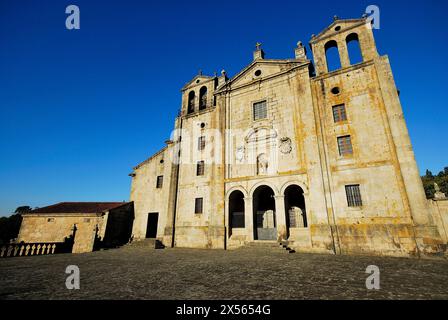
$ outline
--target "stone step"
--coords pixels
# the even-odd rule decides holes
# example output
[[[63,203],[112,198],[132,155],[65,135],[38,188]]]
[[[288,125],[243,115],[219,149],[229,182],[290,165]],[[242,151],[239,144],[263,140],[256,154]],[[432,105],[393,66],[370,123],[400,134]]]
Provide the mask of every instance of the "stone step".
[[[289,253],[295,253],[295,250],[289,247],[289,242],[285,240],[286,241],[281,241],[279,242],[279,246],[285,250]]]
[[[132,247],[142,247],[154,249],[162,249],[166,247],[162,244],[162,242],[156,239],[143,239],[141,240],[135,240],[127,245],[127,246]]]
[[[295,250],[294,250],[288,246],[288,242],[286,241],[277,242],[277,241],[260,240],[256,240],[256,241],[246,243],[245,247],[248,248],[257,248],[278,249],[285,252],[290,253],[295,253]]]
[[[248,247],[257,247],[272,248],[276,248],[279,246],[278,242],[274,241],[259,240],[257,241],[249,242],[245,245]]]

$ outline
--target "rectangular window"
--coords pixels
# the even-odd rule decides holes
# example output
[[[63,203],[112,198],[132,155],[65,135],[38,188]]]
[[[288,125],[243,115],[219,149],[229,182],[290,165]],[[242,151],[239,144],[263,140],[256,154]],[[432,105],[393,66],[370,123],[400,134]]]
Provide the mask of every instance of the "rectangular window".
[[[342,156],[352,155],[353,154],[353,150],[351,141],[351,137],[348,135],[346,136],[338,137],[337,139],[339,151],[339,155]]]
[[[49,218],[48,217],[47,222],[53,222],[56,220],[53,218]]]
[[[195,214],[199,214],[203,213],[203,198],[196,198],[195,201]]]
[[[253,110],[254,120],[258,120],[267,118],[267,106],[266,101],[262,101],[253,104]]]
[[[201,176],[204,175],[204,170],[205,168],[204,161],[198,161],[197,164],[197,176]]]
[[[334,121],[335,123],[348,120],[347,119],[345,106],[346,105],[343,104],[339,105],[333,106],[333,113]]]
[[[162,188],[163,184],[163,176],[157,176],[156,188]]]
[[[346,185],[345,188],[346,192],[347,202],[349,207],[358,207],[362,206],[362,202],[360,190],[360,186],[358,185]]]
[[[199,150],[204,150],[205,148],[205,136],[202,136],[198,138],[198,150],[201,151]]]

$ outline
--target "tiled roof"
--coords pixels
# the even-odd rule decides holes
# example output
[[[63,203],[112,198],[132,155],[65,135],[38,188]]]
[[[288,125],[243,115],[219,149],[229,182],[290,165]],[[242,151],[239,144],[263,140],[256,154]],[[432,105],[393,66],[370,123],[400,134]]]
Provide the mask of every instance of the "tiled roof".
[[[36,209],[30,212],[30,214],[43,213],[99,213],[113,209],[127,204],[130,202],[63,202],[45,207]]]

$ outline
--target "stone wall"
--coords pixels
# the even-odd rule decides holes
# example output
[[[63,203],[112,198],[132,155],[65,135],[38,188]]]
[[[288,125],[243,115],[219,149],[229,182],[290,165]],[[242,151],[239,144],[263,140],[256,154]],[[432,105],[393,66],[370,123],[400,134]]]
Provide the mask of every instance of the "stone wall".
[[[39,215],[28,214],[23,216],[22,224],[17,242],[36,243],[50,242],[50,243],[67,241],[70,237],[74,236],[73,253],[80,253],[93,251],[95,240],[95,235],[103,238],[105,230],[105,220],[104,216],[95,214],[59,214],[37,214]],[[74,234],[74,227],[76,224],[76,233]]]
[[[174,150],[172,145],[168,145],[138,166],[134,168],[131,189],[130,201],[134,202],[134,209],[135,215],[132,234],[135,241],[143,240],[146,236],[149,213],[158,213],[157,238],[167,246],[171,246],[172,236],[173,215],[175,203],[175,193],[177,169],[172,160]],[[156,187],[158,176],[163,176],[163,183],[161,188]]]
[[[106,213],[106,225],[105,229],[104,236],[101,240],[102,241],[101,246],[104,247],[114,247],[123,245],[127,243],[131,239],[134,218],[134,214],[133,203],[131,202],[126,205],[113,209]]]

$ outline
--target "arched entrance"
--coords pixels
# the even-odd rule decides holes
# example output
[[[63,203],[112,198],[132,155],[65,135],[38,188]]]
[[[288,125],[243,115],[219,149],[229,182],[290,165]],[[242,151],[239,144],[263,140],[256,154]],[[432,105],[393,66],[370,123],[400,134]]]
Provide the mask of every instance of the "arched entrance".
[[[275,203],[274,192],[269,186],[263,185],[257,188],[254,192],[253,197],[253,203],[254,239],[257,240],[277,240],[277,234],[275,208]]]
[[[286,220],[286,222],[289,237],[289,228],[306,228],[308,225],[306,214],[305,199],[304,200],[303,190],[300,186],[296,185],[290,185],[285,189],[284,194]]]
[[[240,228],[245,228],[245,212],[244,195],[240,190],[235,190],[230,194],[229,199],[229,227],[230,225],[229,233],[231,237],[233,229]]]

